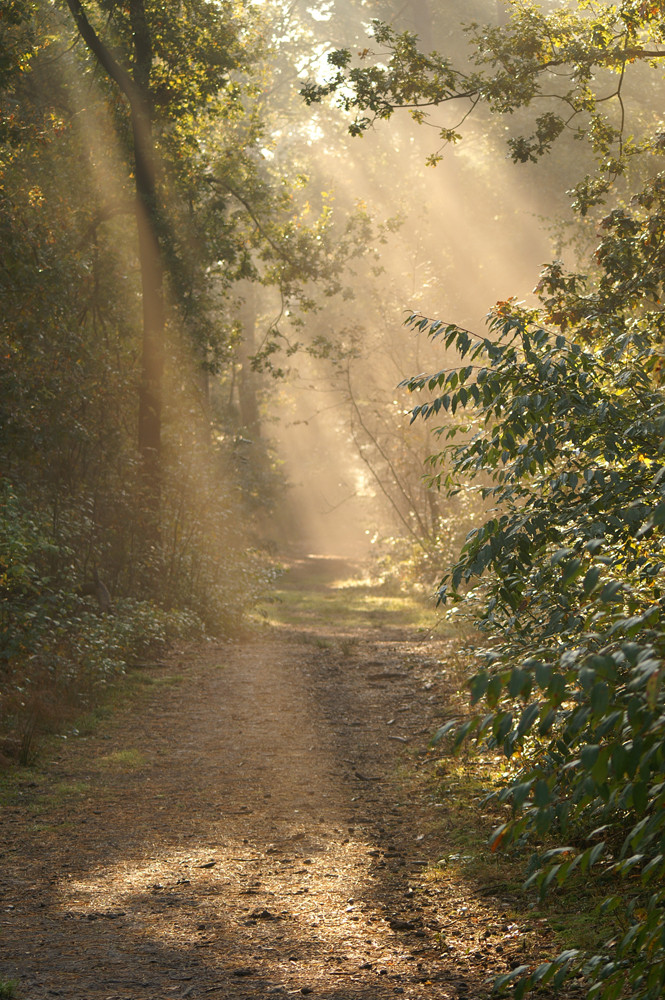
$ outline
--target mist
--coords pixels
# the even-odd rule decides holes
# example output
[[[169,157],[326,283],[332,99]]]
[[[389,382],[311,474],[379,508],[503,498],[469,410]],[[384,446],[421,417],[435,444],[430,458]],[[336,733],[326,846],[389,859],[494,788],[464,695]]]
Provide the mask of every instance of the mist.
[[[445,352],[404,328],[404,319],[414,311],[484,333],[487,310],[498,300],[514,297],[528,300],[542,265],[552,256],[552,240],[546,224],[558,207],[541,175],[509,161],[505,145],[505,125],[476,120],[465,125],[463,141],[445,147],[437,167],[426,166],[427,157],[437,149],[437,127],[451,122],[451,111],[433,112],[430,127],[416,124],[404,113],[376,125],[360,138],[348,137],[344,117],[326,108],[300,110],[310,180],[306,195],[317,188],[328,193],[336,226],[342,231],[359,211],[367,226],[366,246],[341,277],[345,293],[320,301],[293,336],[305,344],[302,356],[294,356],[280,385],[263,383],[265,429],[287,484],[287,494],[272,522],[262,529],[274,544],[328,554],[344,554],[364,558],[399,538],[418,548],[432,543],[436,532],[426,508],[432,503],[422,485],[425,458],[435,449],[431,434],[408,424],[412,399],[398,384],[411,375],[445,366]],[[496,17],[496,5],[490,1],[474,10],[458,8],[434,13],[426,3],[409,5],[394,14],[396,28],[425,29],[424,50],[439,46],[459,64],[465,60],[465,36],[459,28],[460,19]],[[327,25],[330,46],[341,45],[362,33],[353,10],[338,2]],[[333,346],[325,357],[312,356],[311,349],[321,338]],[[274,157],[288,159],[296,140],[282,153],[279,136]],[[390,10],[373,11],[368,4],[367,15],[389,17]],[[262,321],[266,330],[273,319],[268,309]],[[313,122],[316,138],[306,138]]]

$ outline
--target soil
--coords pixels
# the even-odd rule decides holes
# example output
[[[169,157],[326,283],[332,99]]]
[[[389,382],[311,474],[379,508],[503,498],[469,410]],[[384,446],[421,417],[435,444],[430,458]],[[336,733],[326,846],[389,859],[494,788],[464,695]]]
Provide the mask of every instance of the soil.
[[[457,880],[447,881],[435,863],[445,851],[446,807],[434,801],[426,774],[432,760],[427,741],[457,693],[457,679],[444,668],[455,643],[384,623],[349,629],[307,623],[266,628],[245,642],[207,642],[173,649],[163,663],[144,668],[148,684],[89,735],[61,740],[5,810],[0,835],[3,890],[0,905],[0,980],[18,980],[16,996],[32,1000],[53,997],[116,1000],[187,997],[238,1000],[311,994],[314,1000],[481,997],[488,993],[488,975],[518,965],[524,946],[501,898],[485,898]]]

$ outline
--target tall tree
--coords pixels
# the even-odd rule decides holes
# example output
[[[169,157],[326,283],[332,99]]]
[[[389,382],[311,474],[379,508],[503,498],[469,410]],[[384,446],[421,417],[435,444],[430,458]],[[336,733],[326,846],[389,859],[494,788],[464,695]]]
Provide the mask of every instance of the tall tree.
[[[94,58],[119,89],[128,104],[132,138],[132,165],[136,190],[136,216],[143,305],[142,373],[139,394],[138,443],[149,488],[156,499],[159,493],[163,381],[166,314],[164,296],[165,248],[167,211],[163,201],[164,185],[159,182],[159,150],[154,131],[185,111],[205,113],[205,106],[228,82],[230,68],[237,64],[238,45],[228,29],[228,7],[211,10],[208,5],[190,2],[177,4],[177,9],[164,11],[160,5],[147,5],[141,0],[131,0],[127,7],[99,4],[98,13],[108,13],[107,31],[114,27],[120,52],[97,32],[80,0],[66,0],[77,30]]]

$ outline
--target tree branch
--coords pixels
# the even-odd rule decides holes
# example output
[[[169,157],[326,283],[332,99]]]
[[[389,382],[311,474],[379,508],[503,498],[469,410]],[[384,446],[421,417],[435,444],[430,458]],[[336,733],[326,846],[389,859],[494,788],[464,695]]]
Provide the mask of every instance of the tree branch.
[[[140,105],[142,101],[141,93],[131,76],[118,61],[110,50],[100,38],[88,19],[80,0],[66,0],[66,1],[81,37],[99,63],[109,76],[118,86],[133,107]]]

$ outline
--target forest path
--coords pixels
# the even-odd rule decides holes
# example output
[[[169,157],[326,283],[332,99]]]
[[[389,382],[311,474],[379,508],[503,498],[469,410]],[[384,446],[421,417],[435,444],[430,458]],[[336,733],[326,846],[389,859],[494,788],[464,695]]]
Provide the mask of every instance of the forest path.
[[[163,663],[148,669],[142,695],[126,703],[90,735],[67,740],[42,773],[35,772],[5,809],[0,838],[3,892],[0,908],[0,980],[18,979],[17,996],[30,1000],[54,997],[108,1000],[211,997],[234,1000],[309,994],[326,1000],[476,997],[486,992],[488,926],[457,889],[437,879],[426,866],[445,851],[445,811],[431,801],[425,781],[412,776],[427,772],[427,741],[446,707],[446,657],[454,655],[454,641],[433,639],[415,628],[391,624],[385,609],[361,627],[344,620],[331,587],[337,565],[318,564],[318,582],[312,584],[312,565],[296,567],[290,576],[296,622],[269,626],[244,643],[214,642],[176,649]],[[327,625],[302,594],[333,600]]]

